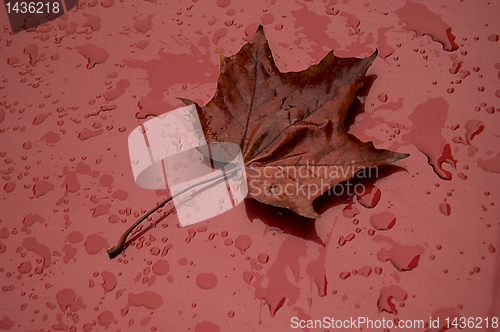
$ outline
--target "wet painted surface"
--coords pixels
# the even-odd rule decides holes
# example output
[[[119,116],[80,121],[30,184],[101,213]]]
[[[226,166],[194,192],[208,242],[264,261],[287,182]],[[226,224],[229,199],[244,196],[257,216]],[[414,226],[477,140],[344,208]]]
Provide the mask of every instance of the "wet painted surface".
[[[0,329],[14,331],[262,331],[315,330],[291,328],[291,318],[307,319],[366,317],[373,319],[421,319],[455,317],[500,317],[499,203],[500,191],[500,42],[499,3],[494,1],[395,1],[359,2],[344,0],[282,2],[221,0],[168,2],[157,0],[138,2],[83,0],[67,14],[33,29],[12,34],[5,10],[0,11],[0,211]],[[146,118],[183,105],[176,97],[192,99],[204,106],[216,90],[220,52],[230,56],[252,37],[258,25],[262,23],[280,71],[299,71],[317,62],[333,48],[337,56],[367,57],[378,47],[379,55],[368,72],[369,77],[347,121],[351,133],[380,147],[412,155],[391,167],[378,169],[377,177],[357,180],[367,191],[347,194],[348,189],[318,198],[315,207],[322,216],[316,222],[250,200],[221,215],[204,222],[180,229],[176,215],[166,206],[138,230],[124,253],[110,261],[105,251],[131,223],[165,197],[165,191],[140,189],[134,182],[127,147],[128,134]],[[438,331],[439,327],[427,325],[419,330]]]

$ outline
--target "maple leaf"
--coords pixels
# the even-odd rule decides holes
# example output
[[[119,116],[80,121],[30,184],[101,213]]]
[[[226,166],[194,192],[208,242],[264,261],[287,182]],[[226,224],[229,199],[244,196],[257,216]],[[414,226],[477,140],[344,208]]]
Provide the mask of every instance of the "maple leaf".
[[[207,105],[202,107],[190,100],[182,99],[186,105],[195,104],[207,142],[229,142],[238,145],[242,151],[248,183],[248,196],[266,204],[287,208],[302,216],[309,218],[318,218],[319,214],[313,208],[313,201],[333,186],[350,178],[359,170],[394,162],[409,155],[375,148],[371,142],[364,143],[346,131],[344,120],[357,91],[363,84],[362,80],[367,70],[376,57],[377,52],[366,58],[338,58],[330,51],[319,63],[299,72],[281,73],[275,63],[262,27],[260,25],[253,39],[242,47],[238,53],[230,57],[221,56],[220,74],[215,95]]]
[[[195,105],[207,145],[196,150],[215,161],[230,164],[241,151],[247,180],[248,196],[266,204],[289,209],[301,216],[314,219],[319,217],[312,204],[314,200],[335,185],[351,178],[358,171],[396,161],[409,155],[375,148],[371,142],[364,143],[346,131],[344,120],[357,91],[363,84],[363,77],[377,55],[377,51],[367,58],[338,58],[331,51],[318,63],[301,72],[281,73],[275,64],[261,25],[252,40],[243,46],[238,53],[230,57],[221,56],[221,69],[216,94],[204,108],[190,100],[180,98],[188,105]],[[107,250],[110,259],[116,256],[123,250],[128,235],[146,218],[173,199],[194,188],[218,179],[207,179],[187,187],[166,199],[145,214],[122,234],[116,245]],[[241,165],[237,165],[230,173],[234,175]]]

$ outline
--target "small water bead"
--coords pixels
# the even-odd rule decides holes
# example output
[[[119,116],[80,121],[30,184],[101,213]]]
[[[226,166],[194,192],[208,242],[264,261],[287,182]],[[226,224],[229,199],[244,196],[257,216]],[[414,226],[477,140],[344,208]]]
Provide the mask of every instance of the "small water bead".
[[[378,99],[382,102],[385,103],[388,99],[388,98],[387,94],[383,93],[382,93],[378,95]]]
[[[269,255],[265,253],[260,254],[257,258],[257,259],[260,263],[265,264],[268,262],[269,262]]]

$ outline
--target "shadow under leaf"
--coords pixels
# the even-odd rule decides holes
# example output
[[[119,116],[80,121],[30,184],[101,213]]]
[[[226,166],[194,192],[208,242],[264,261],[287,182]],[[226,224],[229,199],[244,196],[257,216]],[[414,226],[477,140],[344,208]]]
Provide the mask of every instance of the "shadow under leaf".
[[[318,244],[324,246],[325,244],[322,239],[318,236],[316,229],[316,220],[302,217],[287,209],[272,206],[261,203],[253,199],[245,199],[245,208],[248,217],[252,222],[257,219],[266,225],[269,230],[276,229],[286,234],[289,234]],[[384,165],[378,167],[376,172],[367,172],[362,176],[357,174],[349,180],[339,184],[336,187],[332,188],[316,199],[313,203],[315,210],[321,214],[334,207],[353,203],[354,193],[349,193],[347,187],[349,181],[351,187],[360,184],[369,191],[374,187],[375,182],[397,172],[406,171],[405,168],[393,165]]]
[[[288,234],[314,242],[320,245],[324,246],[324,243],[318,235],[315,226],[315,219],[305,218],[287,209],[272,206],[261,203],[253,199],[245,199],[245,207],[247,215],[252,222],[257,218],[267,226],[269,230],[277,229],[286,234]]]

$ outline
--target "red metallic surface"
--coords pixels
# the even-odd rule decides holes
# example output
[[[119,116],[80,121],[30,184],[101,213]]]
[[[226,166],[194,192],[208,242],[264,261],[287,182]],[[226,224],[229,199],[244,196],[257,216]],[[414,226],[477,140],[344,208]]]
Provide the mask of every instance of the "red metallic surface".
[[[361,328],[294,328],[294,322],[323,319],[422,320],[428,325],[414,330],[441,331],[448,316],[470,318],[485,331],[495,331],[491,320],[500,317],[499,203],[500,187],[500,41],[499,1],[276,1],[168,1],[84,0],[67,14],[36,28],[12,34],[5,9],[0,10],[0,249],[0,329],[14,331],[357,331]],[[393,166],[378,169],[378,178],[358,180],[367,191],[354,196],[339,192],[316,199],[315,210],[322,215],[315,222],[251,200],[207,221],[180,229],[168,205],[147,222],[123,254],[110,261],[105,249],[113,245],[124,230],[165,196],[165,192],[141,189],[134,182],[127,147],[128,133],[142,122],[147,114],[160,114],[183,105],[177,97],[191,99],[204,106],[214,94],[219,70],[219,54],[232,55],[252,37],[258,25],[263,24],[276,64],[281,71],[300,71],[322,59],[332,48],[337,56],[367,57],[377,48],[380,52],[367,73],[368,78],[345,122],[351,134],[380,148],[411,154]],[[439,326],[429,326],[429,318],[440,319]],[[362,326],[364,331],[385,330]]]

